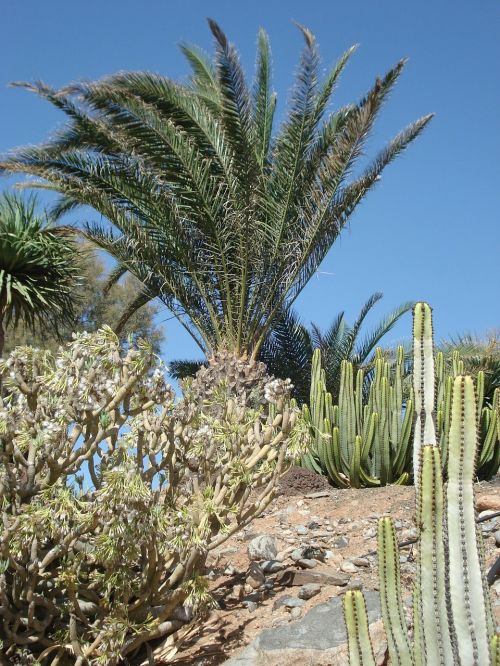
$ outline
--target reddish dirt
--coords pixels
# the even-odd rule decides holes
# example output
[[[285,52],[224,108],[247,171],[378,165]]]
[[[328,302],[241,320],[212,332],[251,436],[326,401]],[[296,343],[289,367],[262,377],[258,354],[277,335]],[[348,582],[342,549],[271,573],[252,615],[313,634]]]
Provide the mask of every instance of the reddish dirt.
[[[292,467],[282,478],[277,490],[277,496],[301,496],[312,492],[316,492],[326,490],[332,490],[327,478],[304,468],[298,467]]]
[[[319,489],[316,476],[309,486],[310,473],[292,469],[281,483],[281,494],[273,502],[268,510],[245,530],[231,538],[209,556],[208,570],[212,571],[210,588],[218,607],[213,610],[194,636],[182,646],[172,663],[176,666],[213,666],[221,664],[245,646],[263,629],[294,621],[285,608],[273,609],[274,600],[284,595],[297,596],[299,587],[282,587],[277,581],[277,574],[268,575],[267,579],[275,583],[270,593],[262,595],[253,611],[249,611],[239,598],[235,598],[233,588],[238,585],[244,586],[248,567],[247,542],[256,535],[268,534],[277,538],[279,551],[303,545],[321,547],[329,550],[332,556],[324,563],[319,563],[312,571],[335,573],[347,562],[376,550],[376,529],[378,517],[391,515],[396,522],[399,542],[411,537],[414,527],[414,487],[392,486],[378,489],[338,490],[323,486]],[[358,566],[356,572],[350,574],[351,583],[366,590],[378,589],[376,558],[371,557],[369,566]],[[400,550],[404,561],[401,565],[403,593],[409,595],[414,578],[414,546]],[[344,592],[347,588],[324,584],[320,594],[305,602],[301,617],[312,607]],[[483,528],[487,564],[489,568],[500,552],[495,545],[493,521],[488,521]],[[500,501],[500,487],[493,483],[483,483],[476,486],[476,496],[490,496]],[[319,527],[310,530],[302,537],[297,534],[297,526],[306,525],[312,521],[319,523]],[[306,498],[307,493],[326,491],[329,496]],[[155,651],[155,663],[163,663],[160,649]],[[297,568],[289,559],[284,563]],[[232,565],[237,571],[227,570]],[[492,599],[497,598],[492,590]]]

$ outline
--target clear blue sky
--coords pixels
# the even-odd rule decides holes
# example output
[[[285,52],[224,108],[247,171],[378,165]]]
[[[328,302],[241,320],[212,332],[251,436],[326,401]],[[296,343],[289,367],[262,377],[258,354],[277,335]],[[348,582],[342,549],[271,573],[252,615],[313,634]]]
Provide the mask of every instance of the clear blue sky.
[[[500,5],[495,0],[423,0],[419,2],[356,0],[347,3],[330,0],[299,2],[212,0],[177,2],[155,0],[13,1],[2,3],[0,29],[0,152],[44,139],[63,119],[52,107],[24,91],[6,87],[10,81],[40,79],[56,87],[81,78],[93,79],[122,69],[148,69],[181,79],[189,70],[176,46],[182,39],[211,49],[211,38],[204,19],[209,16],[217,20],[239,49],[248,73],[253,67],[257,29],[262,25],[269,32],[273,50],[275,85],[282,111],[302,42],[292,20],[308,25],[317,36],[325,66],[331,64],[353,42],[361,45],[345,72],[335,102],[341,104],[358,99],[379,75],[405,55],[410,61],[375,130],[372,145],[375,149],[410,121],[431,111],[437,114],[431,125],[407,152],[385,171],[381,182],[352,217],[350,226],[296,303],[302,318],[326,326],[341,308],[352,318],[372,291],[381,291],[386,295],[375,311],[380,315],[404,300],[425,299],[433,306],[437,338],[467,331],[483,334],[500,326],[499,306],[500,280],[499,188],[500,158]],[[166,322],[165,358],[193,356],[194,346],[174,322]],[[410,332],[410,317],[392,335],[394,341]]]

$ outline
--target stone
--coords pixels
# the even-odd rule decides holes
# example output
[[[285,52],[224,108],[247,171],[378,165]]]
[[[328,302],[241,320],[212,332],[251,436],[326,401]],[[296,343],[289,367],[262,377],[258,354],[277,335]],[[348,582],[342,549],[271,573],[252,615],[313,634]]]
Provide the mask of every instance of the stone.
[[[293,597],[289,595],[284,596],[280,597],[274,601],[273,606],[273,610],[276,610],[282,607],[291,608],[300,607],[304,605],[304,600],[296,597]]]
[[[314,492],[306,494],[304,497],[308,499],[317,499],[325,497],[329,497],[332,493],[329,491],[317,491],[319,492]]]
[[[346,560],[340,565],[340,569],[345,573],[357,573],[358,570],[356,566],[353,562]]]
[[[341,536],[340,536],[332,544],[334,548],[343,548],[347,547],[349,543],[349,539],[347,537]]]
[[[317,560],[321,562],[325,562],[326,558],[326,552],[319,544],[315,546],[312,545],[303,549],[302,558]]]
[[[254,612],[257,610],[258,606],[254,601],[243,601],[243,605],[246,607],[249,612]]]
[[[297,565],[304,569],[312,569],[316,567],[318,563],[318,561],[313,559],[302,558],[296,561]]]
[[[341,572],[327,571],[296,570],[292,568],[288,568],[278,574],[277,578],[277,582],[286,586],[301,586],[310,583],[315,583],[322,585],[345,586],[349,581],[349,576]]]
[[[265,577],[264,573],[260,567],[256,562],[251,562],[246,578],[246,583],[250,585],[254,589],[258,589],[265,581]]]
[[[494,536],[495,542],[497,547],[500,547],[500,530],[496,530],[498,531],[495,531]]]
[[[496,512],[500,511],[500,494],[486,494],[484,495],[478,495],[475,502],[477,511],[480,512],[487,510],[490,510]]]
[[[234,585],[228,597],[229,600],[234,600],[238,601],[243,597],[244,593],[243,586],[241,585]]]
[[[290,553],[294,551],[294,546],[288,546],[288,547],[281,551],[277,553],[276,558],[275,556],[275,561],[282,562],[289,557]]]
[[[261,570],[265,573],[275,573],[283,569],[284,566],[282,562],[281,562],[276,559],[272,560],[266,560],[261,562],[260,565]]]
[[[310,583],[305,585],[304,585],[299,589],[298,596],[300,598],[306,600],[310,599],[320,593],[321,589],[320,585],[316,583]]]
[[[297,561],[303,557],[304,548],[296,548],[291,552],[290,557],[293,561]]]
[[[341,598],[335,597],[327,603],[314,607],[296,622],[262,631],[253,641],[238,654],[226,662],[226,666],[301,666],[345,666],[348,662],[348,649]],[[369,622],[369,628],[375,655],[375,663],[380,666],[386,662],[387,645],[381,619],[378,593],[366,591],[365,596]]]
[[[242,572],[234,567],[235,566],[229,565],[224,571],[224,575],[228,576],[232,576],[237,575],[241,573]]]
[[[497,511],[489,509],[488,509],[481,511],[478,516],[478,519],[482,520],[487,521],[493,518],[497,512]]]
[[[362,590],[363,587],[363,583],[361,579],[351,579],[345,589],[346,591],[349,590]]]
[[[351,561],[358,567],[368,567],[370,566],[370,562],[367,558],[359,557],[355,558]]]
[[[309,534],[308,533],[308,528],[302,525],[299,525],[296,529],[296,533],[301,536]]]
[[[278,551],[276,539],[272,536],[268,535],[261,535],[254,538],[249,542],[247,550],[249,559],[253,561],[264,560],[271,560],[275,558]]]
[[[291,618],[296,619],[300,618],[302,614],[302,609],[299,607],[295,607],[291,609],[290,614]]]

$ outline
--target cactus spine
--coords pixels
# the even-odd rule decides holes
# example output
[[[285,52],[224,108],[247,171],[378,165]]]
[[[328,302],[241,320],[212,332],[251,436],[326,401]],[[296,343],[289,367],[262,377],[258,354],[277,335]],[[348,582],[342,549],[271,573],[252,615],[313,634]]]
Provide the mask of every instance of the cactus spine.
[[[459,376],[454,379],[449,438],[448,481],[445,495],[443,491],[442,465],[439,447],[430,444],[420,447],[419,480],[417,487],[417,523],[419,531],[417,573],[413,598],[413,644],[409,640],[403,612],[399,568],[399,556],[392,519],[383,517],[379,522],[378,538],[380,595],[383,619],[387,635],[391,663],[397,666],[455,666],[500,666],[500,637],[495,635],[487,585],[485,581],[481,532],[476,527],[474,519],[473,484],[477,442],[476,405],[473,381],[470,377]],[[361,602],[362,593],[358,591],[345,596],[344,603],[349,645],[364,645],[367,635],[366,609]],[[358,659],[349,663],[364,666],[373,664],[365,648],[366,660]],[[357,630],[353,635],[353,607],[356,611]],[[364,611],[364,619],[358,616]]]

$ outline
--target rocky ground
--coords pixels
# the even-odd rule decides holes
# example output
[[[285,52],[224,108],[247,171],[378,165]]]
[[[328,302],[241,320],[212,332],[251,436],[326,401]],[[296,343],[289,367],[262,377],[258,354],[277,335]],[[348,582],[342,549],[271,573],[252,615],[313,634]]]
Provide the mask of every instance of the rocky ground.
[[[265,513],[240,534],[236,535],[211,554],[207,564],[211,590],[216,605],[203,626],[178,653],[173,663],[179,666],[213,666],[223,663],[247,645],[264,629],[296,622],[311,608],[341,595],[348,589],[358,588],[367,591],[378,590],[376,551],[377,519],[386,514],[394,518],[400,542],[416,537],[413,487],[392,486],[378,489],[350,490],[336,490],[329,487],[325,480],[304,470],[293,470],[282,482],[279,495]],[[485,537],[486,556],[488,567],[494,562],[500,551],[500,518],[492,518],[480,524]],[[495,482],[477,484],[476,503],[478,511],[500,509],[500,485]],[[400,560],[404,595],[409,595],[415,573],[414,546],[401,548]],[[500,625],[500,581],[492,587],[495,610]],[[162,663],[160,649],[154,653],[158,663]]]

